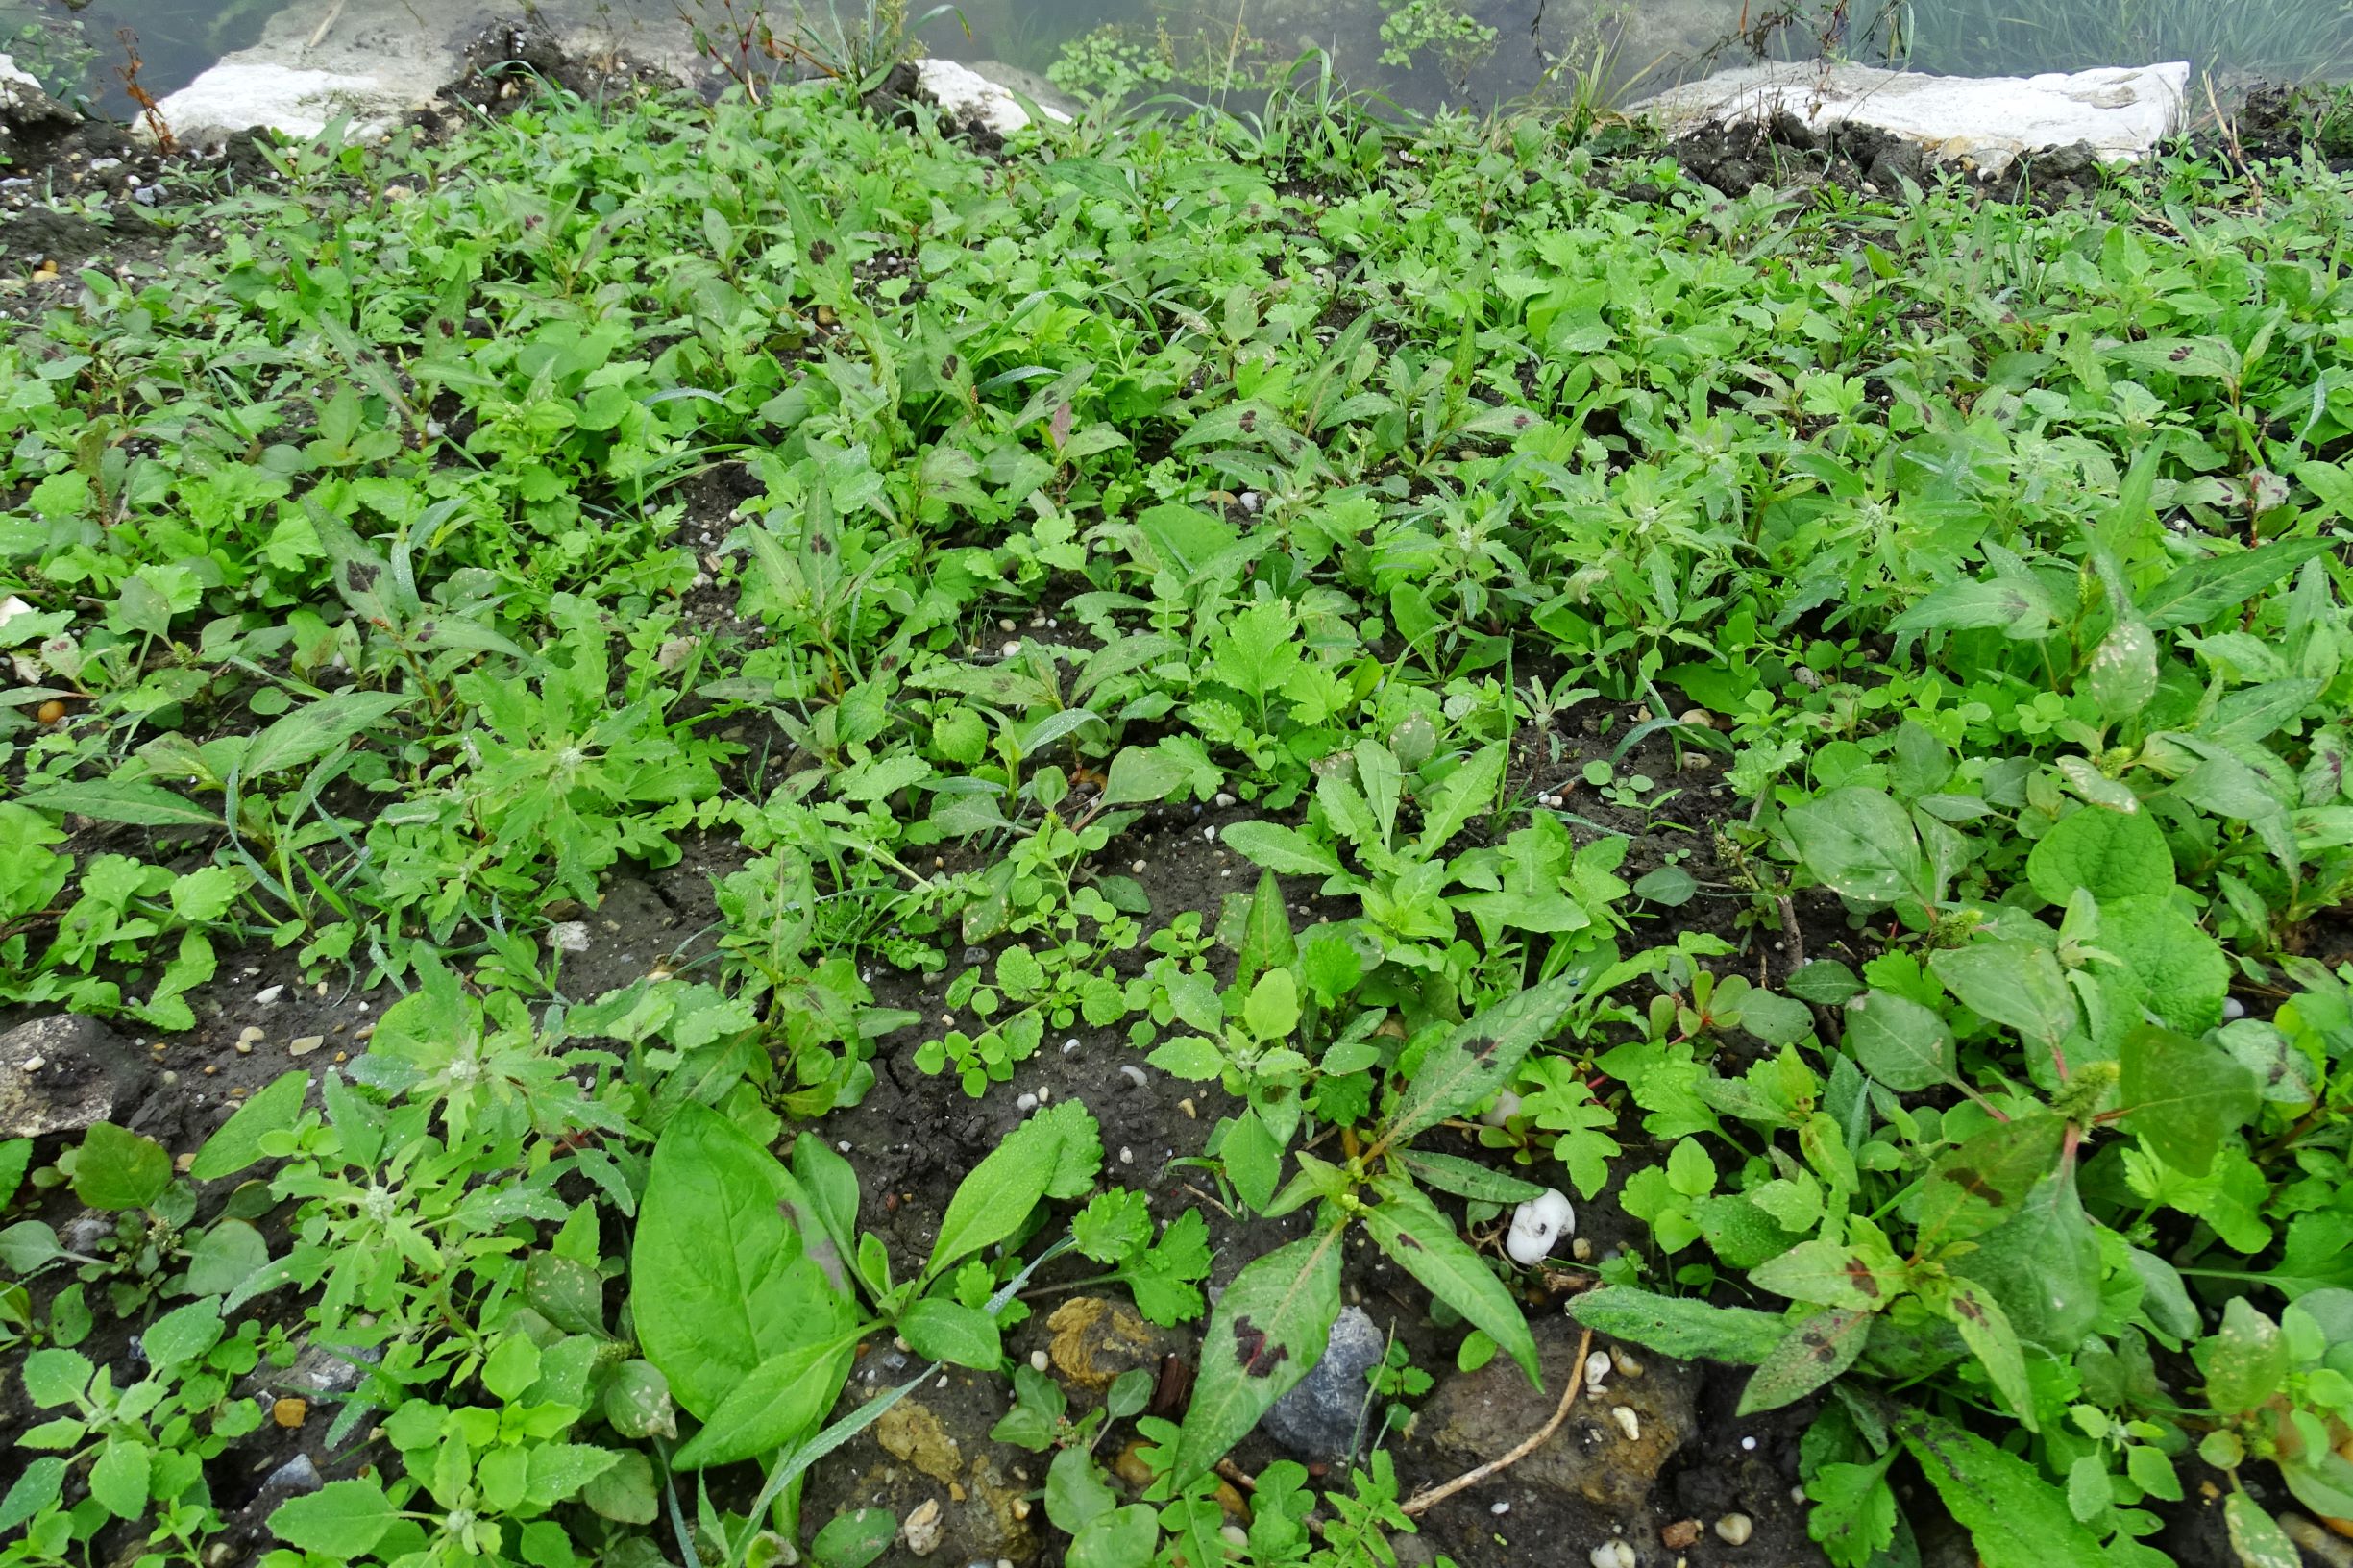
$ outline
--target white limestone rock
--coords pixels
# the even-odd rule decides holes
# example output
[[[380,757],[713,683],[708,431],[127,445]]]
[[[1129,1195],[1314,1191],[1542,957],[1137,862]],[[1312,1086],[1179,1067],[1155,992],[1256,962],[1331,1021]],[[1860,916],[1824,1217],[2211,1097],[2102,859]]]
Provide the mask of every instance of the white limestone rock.
[[[78,117],[73,110],[48,95],[37,78],[17,66],[11,56],[0,52],[0,137],[5,137],[27,126],[47,122],[69,124]]]
[[[1818,133],[1848,123],[1875,127],[1920,144],[1929,159],[1997,175],[2022,155],[2087,143],[2104,162],[2127,161],[2145,157],[2183,123],[2189,64],[2177,61],[2137,67],[2107,67],[2029,77],[1949,77],[1845,63],[1776,62],[1733,69],[1671,89],[1633,107],[1675,134],[1707,123],[1763,122],[1785,110]]]
[[[354,134],[363,138],[383,135],[420,102],[379,76],[297,67],[271,61],[223,61],[200,74],[191,84],[160,100],[157,110],[182,145],[214,147],[235,135],[261,126],[301,137],[316,136],[337,118],[351,114]]]
[[[956,61],[927,58],[915,62],[920,91],[956,121],[972,121],[1001,135],[1010,135],[1030,124],[1029,115],[1008,88]],[[1040,104],[1041,111],[1051,120],[1067,124],[1070,115],[1049,105]]]

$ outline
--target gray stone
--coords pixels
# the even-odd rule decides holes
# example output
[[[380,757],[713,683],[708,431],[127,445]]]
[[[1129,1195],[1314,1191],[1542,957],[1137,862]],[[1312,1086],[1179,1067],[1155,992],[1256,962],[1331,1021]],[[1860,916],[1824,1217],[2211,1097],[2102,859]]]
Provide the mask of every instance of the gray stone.
[[[1308,1460],[1345,1461],[1355,1442],[1360,1420],[1370,1396],[1369,1372],[1383,1360],[1386,1339],[1377,1323],[1359,1307],[1348,1307],[1336,1319],[1323,1355],[1309,1374],[1267,1411],[1261,1428],[1277,1441]]]
[[[282,1499],[317,1492],[323,1488],[324,1482],[309,1455],[298,1453],[295,1457],[278,1467],[264,1480],[261,1490],[264,1494]]]
[[[27,1022],[0,1036],[0,1139],[78,1134],[100,1120],[117,1119],[116,1109],[144,1088],[152,1067],[130,1043],[95,1019],[73,1015],[59,1015]]]
[[[1540,1488],[1621,1516],[1642,1508],[1662,1467],[1695,1434],[1698,1374],[1691,1366],[1645,1352],[1641,1357],[1642,1374],[1611,1376],[1600,1395],[1584,1390],[1554,1436],[1521,1460],[1509,1473],[1513,1486]],[[1578,1335],[1564,1318],[1551,1318],[1534,1325],[1544,1388],[1534,1388],[1515,1361],[1500,1356],[1476,1372],[1447,1377],[1425,1406],[1416,1430],[1438,1453],[1466,1469],[1510,1450],[1549,1422],[1574,1366]],[[1633,1410],[1639,1435],[1630,1438],[1612,1409],[1622,1406]]]
[[[40,126],[61,127],[73,125],[79,118],[75,111],[45,93],[37,78],[18,67],[10,56],[0,52],[0,145],[11,135]]]

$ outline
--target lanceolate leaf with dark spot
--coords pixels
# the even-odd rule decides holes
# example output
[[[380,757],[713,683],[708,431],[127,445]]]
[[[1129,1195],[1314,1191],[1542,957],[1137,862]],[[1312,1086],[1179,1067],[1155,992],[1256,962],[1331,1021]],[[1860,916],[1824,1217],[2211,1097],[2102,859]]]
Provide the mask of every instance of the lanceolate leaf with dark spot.
[[[1541,1386],[1535,1343],[1519,1305],[1481,1256],[1461,1239],[1451,1223],[1430,1201],[1403,1181],[1383,1183],[1387,1201],[1360,1213],[1361,1220],[1377,1244],[1436,1297],[1490,1336],[1525,1369],[1532,1384]]]
[[[2039,1429],[2022,1348],[2008,1315],[1987,1289],[1965,1279],[1954,1279],[1934,1305],[1957,1329],[2019,1420],[2031,1433]]]
[[[1184,1419],[1174,1461],[1179,1484],[1204,1473],[1254,1428],[1265,1410],[1301,1380],[1320,1359],[1340,1308],[1340,1263],[1345,1223],[1332,1223],[1244,1266],[1219,1300],[1205,1333],[1192,1398]]]
[[[2055,1167],[2064,1131],[2063,1120],[2054,1115],[2041,1113],[1987,1128],[1938,1158],[1922,1183],[1917,1213],[1920,1249],[1924,1252],[1980,1234],[2002,1222],[2037,1181]]]
[[[1392,1146],[1405,1144],[1435,1123],[1467,1111],[1490,1097],[1510,1076],[1530,1051],[1554,1032],[1581,993],[1591,971],[1590,964],[1579,964],[1556,978],[1485,1010],[1455,1029],[1446,1039],[1429,1049],[1399,1099],[1383,1141]]]
[[[2065,1495],[2025,1460],[1948,1421],[1915,1411],[1898,1424],[1897,1433],[1938,1492],[1951,1515],[1969,1531],[1983,1568],[2098,1568],[2108,1560],[2088,1530],[2073,1517]]]
[[[2080,1202],[2072,1173],[2053,1171],[2029,1189],[2012,1217],[1976,1238],[1975,1248],[1957,1263],[1999,1303],[2019,1336],[2061,1355],[2071,1354],[2099,1313],[2101,1270],[2099,1239]]]
[[[1830,1309],[1800,1321],[1758,1365],[1744,1391],[1737,1412],[1743,1415],[1782,1408],[1817,1390],[1850,1368],[1860,1356],[1870,1335],[1874,1314],[1861,1310]]]

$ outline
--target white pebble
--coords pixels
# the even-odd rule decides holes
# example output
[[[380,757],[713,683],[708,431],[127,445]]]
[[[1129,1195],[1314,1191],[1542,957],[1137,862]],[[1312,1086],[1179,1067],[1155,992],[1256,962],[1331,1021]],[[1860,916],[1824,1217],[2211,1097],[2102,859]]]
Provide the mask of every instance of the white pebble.
[[[1506,1249],[1514,1262],[1524,1266],[1532,1266],[1549,1255],[1559,1238],[1574,1233],[1574,1212],[1568,1198],[1557,1190],[1549,1188],[1538,1197],[1519,1205],[1513,1215]]]
[[[1010,633],[1016,630],[1017,624],[1013,618],[1005,617],[998,620],[998,625],[1000,631]]]
[[[1584,1363],[1585,1383],[1588,1389],[1597,1390],[1601,1388],[1613,1368],[1610,1358],[1606,1351],[1595,1351],[1588,1355]]]
[[[262,989],[256,993],[255,1000],[257,1004],[265,1006],[273,1005],[279,1001],[286,989],[283,984],[277,984]]]
[[[46,1066],[45,1057],[36,1055],[23,1060],[22,1068],[26,1073],[33,1073],[40,1070]]]
[[[1215,806],[1222,808],[1230,808],[1237,803],[1237,797],[1228,793],[1220,792],[1213,796]]]
[[[848,1140],[845,1139],[837,1141],[837,1150],[845,1155],[852,1152],[852,1143]]]
[[[1737,1512],[1725,1515],[1714,1523],[1714,1531],[1726,1544],[1736,1547],[1746,1544],[1752,1537],[1753,1531],[1752,1521],[1747,1514]]]
[[[1640,1425],[1638,1413],[1630,1407],[1622,1404],[1612,1407],[1610,1414],[1628,1441],[1638,1441],[1640,1437]]]
[[[1066,1040],[1061,1048],[1061,1053],[1066,1056],[1074,1053],[1079,1049],[1081,1041],[1074,1037]]]
[[[587,952],[591,942],[589,927],[583,920],[554,922],[548,930],[545,937],[546,943],[551,950],[568,953]]]
[[[1494,1103],[1480,1117],[1481,1122],[1487,1127],[1500,1128],[1505,1127],[1510,1117],[1521,1113],[1524,1103],[1522,1097],[1512,1090],[1505,1090],[1498,1092]]]
[[[2222,1015],[2225,1020],[2236,1020],[2246,1017],[2246,1008],[2237,997],[2225,997],[2222,1006]]]
[[[1588,1559],[1593,1568],[1636,1568],[1637,1558],[1631,1545],[1621,1539],[1611,1539],[1591,1550]]]
[[[1122,1066],[1121,1071],[1136,1089],[1142,1089],[1148,1086],[1148,1081],[1143,1069],[1133,1063]]]
[[[1021,643],[1017,640],[1007,641],[1002,647],[1001,653],[1004,658],[1010,659],[1018,656],[1021,650]]]
[[[1119,1160],[1122,1164],[1133,1164],[1133,1160],[1132,1148],[1122,1145],[1118,1155]]]
[[[1491,1515],[1498,1517],[1506,1516],[1510,1510],[1510,1503],[1507,1500],[1501,1500],[1491,1505],[1490,1511]]]
[[[1144,873],[1148,862],[1142,859],[1139,859],[1132,863],[1131,870],[1133,873],[1140,874]]]
[[[1051,1090],[1050,1086],[1042,1085],[1037,1091],[1037,1102],[1042,1106],[1049,1103],[1051,1096]]]
[[[1038,1095],[1033,1092],[1025,1092],[1017,1097],[1017,1109],[1023,1114],[1031,1113],[1037,1110],[1040,1103]]]
[[[1752,1436],[1745,1436],[1740,1439],[1740,1446],[1743,1451],[1752,1451],[1757,1447],[1756,1439]]]
[[[1047,1371],[1049,1364],[1049,1355],[1044,1349],[1039,1349],[1032,1352],[1029,1359],[1033,1370],[1042,1374]]]
[[[1206,842],[1214,842],[1217,837],[1217,829],[1213,824],[1204,827],[1203,836]]]

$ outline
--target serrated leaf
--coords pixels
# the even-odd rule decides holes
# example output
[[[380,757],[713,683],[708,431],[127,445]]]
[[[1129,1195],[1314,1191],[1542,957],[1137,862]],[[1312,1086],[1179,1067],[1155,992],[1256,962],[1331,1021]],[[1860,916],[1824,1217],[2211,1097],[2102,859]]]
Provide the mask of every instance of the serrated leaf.
[[[1280,874],[1342,875],[1342,868],[1335,852],[1289,827],[1257,820],[1233,824],[1223,831],[1223,843],[1254,863]]]
[[[380,1482],[361,1479],[329,1482],[319,1492],[287,1501],[271,1514],[268,1525],[280,1539],[292,1546],[331,1557],[348,1559],[363,1556],[380,1541],[399,1515]]]
[[[1221,1297],[1205,1331],[1194,1389],[1179,1435],[1172,1473],[1180,1485],[1201,1475],[1254,1428],[1265,1410],[1308,1374],[1322,1356],[1340,1309],[1340,1266],[1344,1225],[1331,1225],[1246,1263]]]

